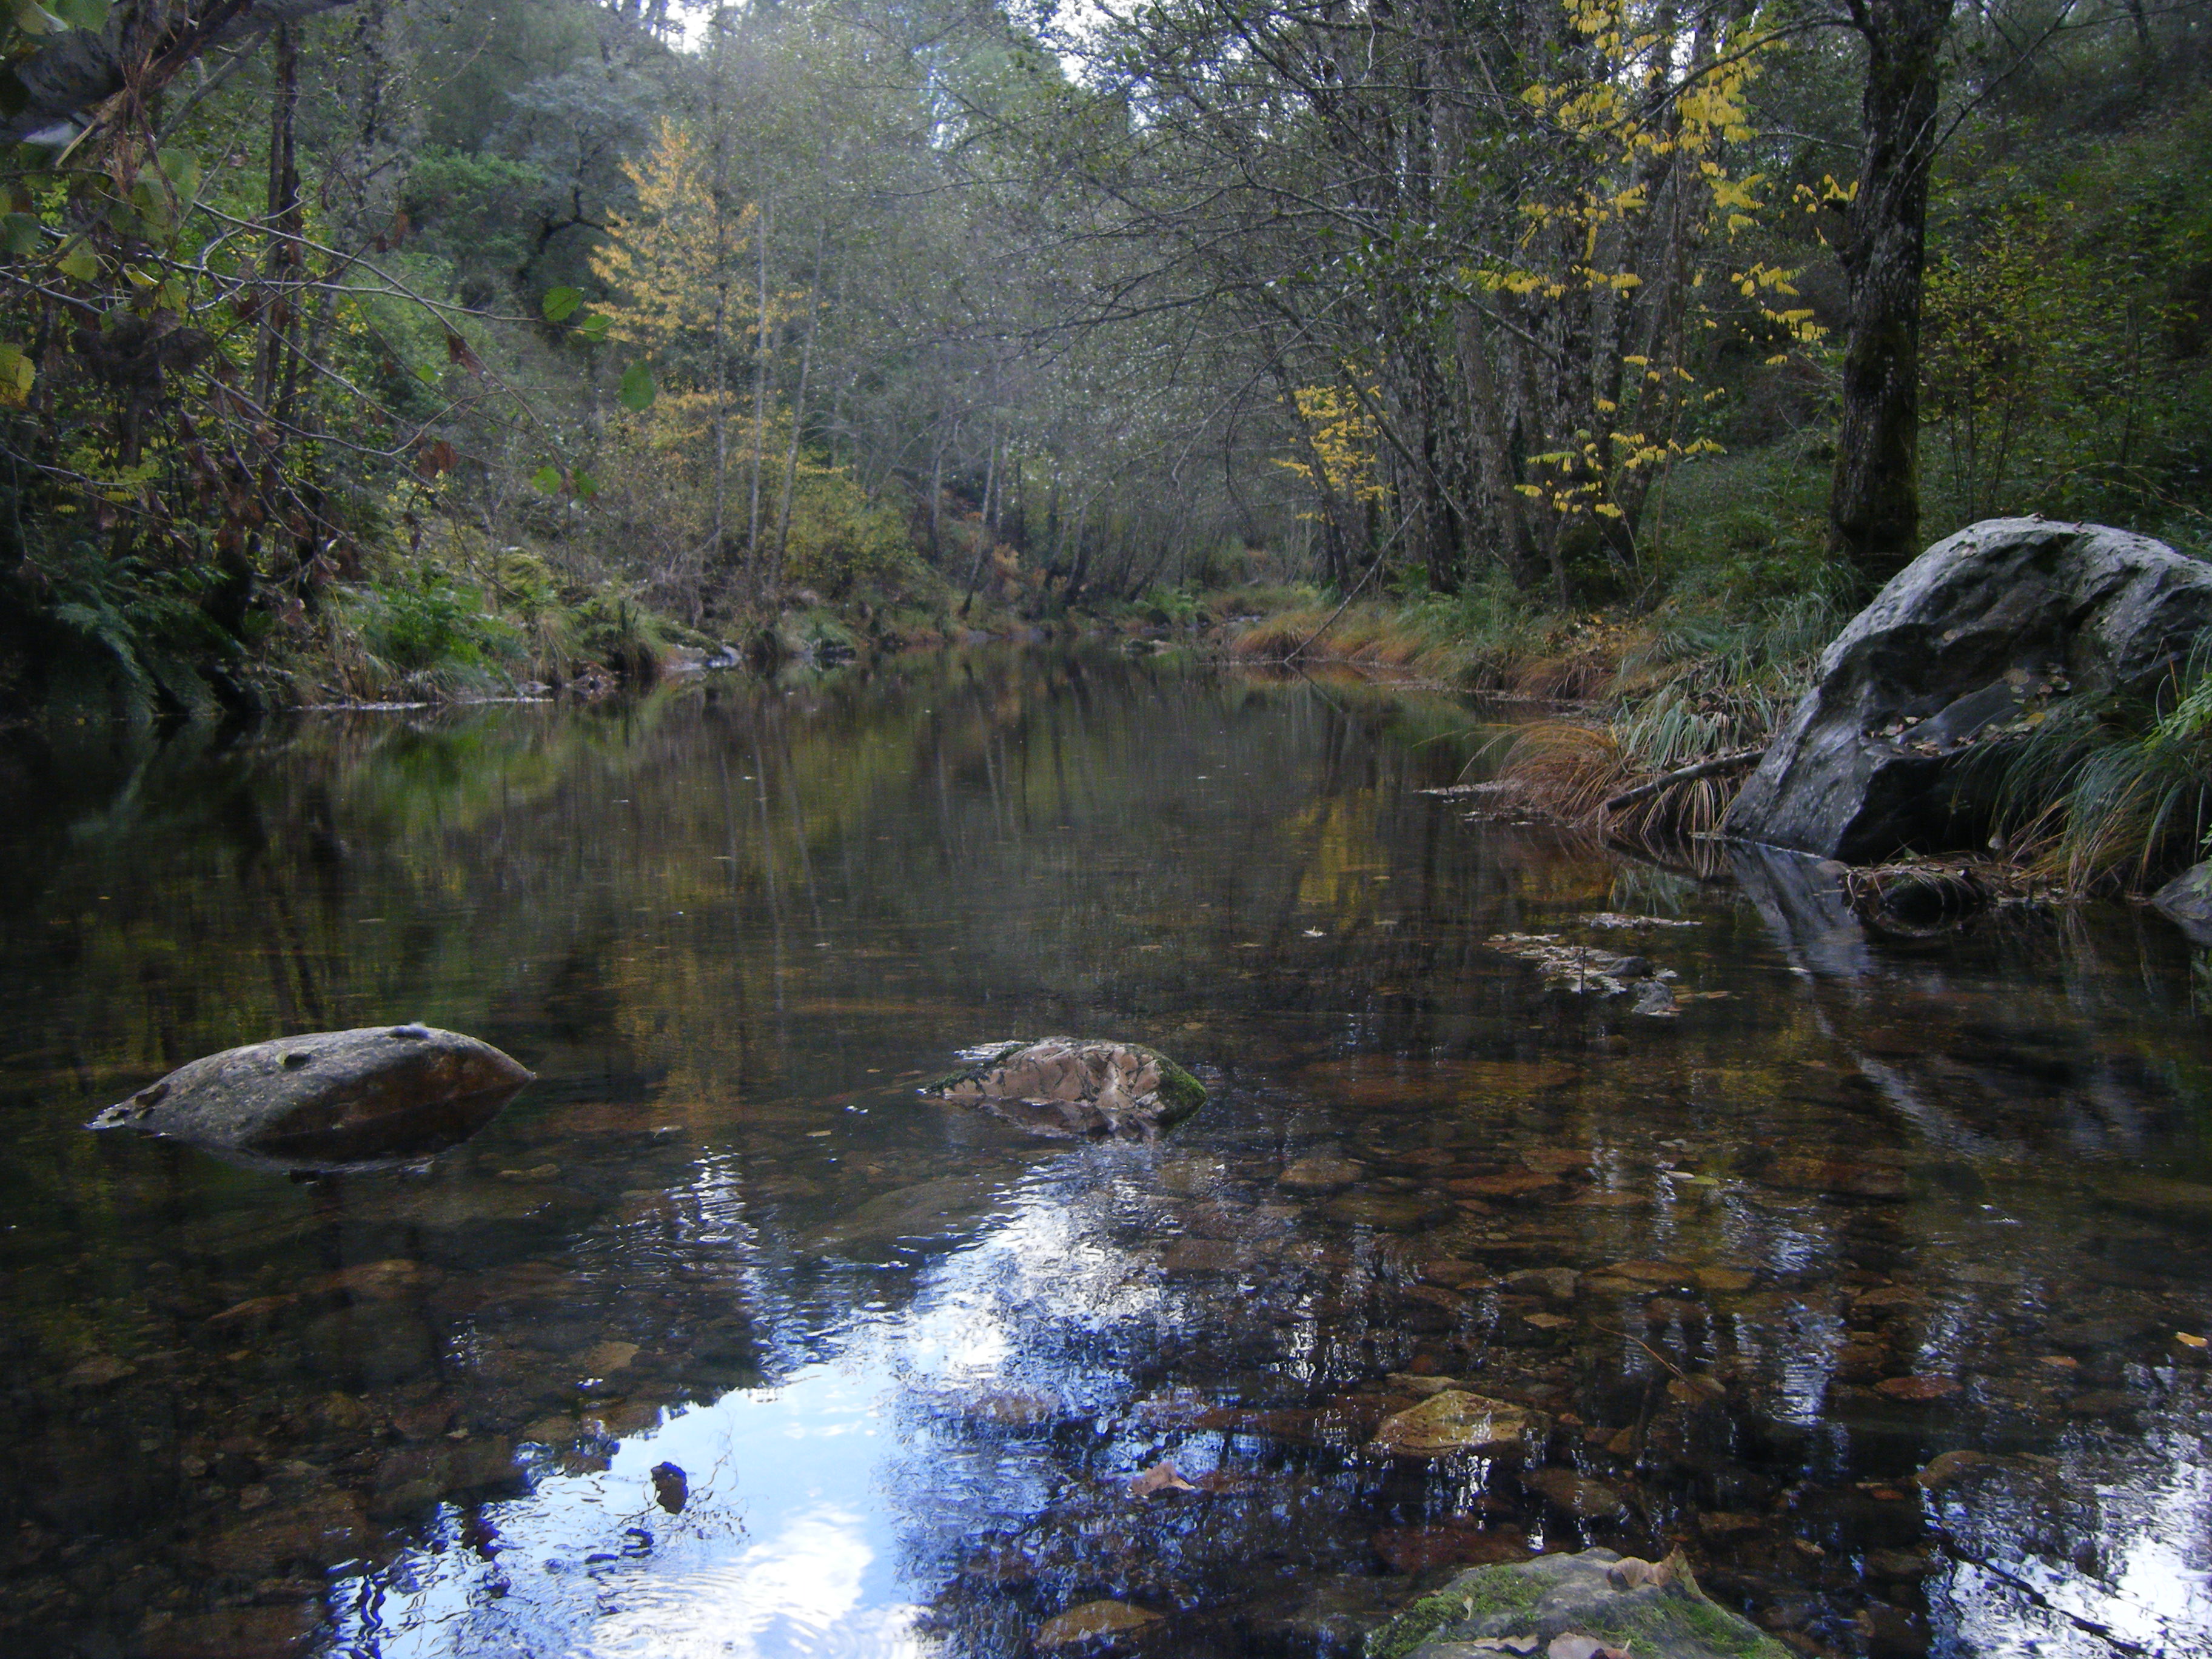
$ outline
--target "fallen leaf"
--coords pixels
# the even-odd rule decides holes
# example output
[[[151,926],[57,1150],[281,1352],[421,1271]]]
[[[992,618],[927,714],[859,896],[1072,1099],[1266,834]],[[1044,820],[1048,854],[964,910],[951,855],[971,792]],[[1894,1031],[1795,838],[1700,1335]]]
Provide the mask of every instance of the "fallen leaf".
[[[1163,1461],[1145,1471],[1132,1480],[1130,1487],[1131,1496],[1144,1498],[1167,1491],[1194,1491],[1199,1488],[1182,1478],[1171,1461]]]

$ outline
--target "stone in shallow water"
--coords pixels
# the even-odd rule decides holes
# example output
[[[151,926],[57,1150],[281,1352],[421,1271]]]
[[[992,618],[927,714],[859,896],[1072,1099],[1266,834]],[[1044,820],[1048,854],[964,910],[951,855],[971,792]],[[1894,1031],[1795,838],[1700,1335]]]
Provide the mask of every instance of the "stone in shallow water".
[[[493,1047],[461,1034],[413,1024],[310,1034],[229,1049],[191,1062],[94,1117],[86,1127],[100,1130],[125,1127],[193,1144],[236,1162],[273,1170],[331,1170],[369,1168],[419,1160],[458,1145],[488,1123],[535,1074]]]
[[[1034,1641],[1040,1650],[1105,1643],[1158,1622],[1162,1615],[1121,1601],[1099,1601],[1079,1605],[1046,1622],[1037,1632]]]
[[[1337,1156],[1323,1154],[1300,1158],[1285,1167],[1278,1179],[1279,1185],[1290,1191],[1304,1194],[1326,1194],[1357,1183],[1364,1171],[1361,1165]]]
[[[1528,1454],[1541,1445],[1550,1429],[1549,1419],[1542,1413],[1502,1401],[1458,1389],[1446,1389],[1418,1406],[1385,1418],[1376,1428],[1372,1443],[1379,1449],[1398,1455],[1431,1457],[1470,1453],[1490,1456]]]
[[[1348,1225],[1386,1231],[1413,1231],[1439,1214],[1440,1206],[1434,1200],[1419,1194],[1354,1192],[1341,1194],[1325,1206],[1325,1213],[1333,1220]]]
[[[1203,1085],[1172,1061],[1141,1045],[1048,1036],[1032,1044],[1006,1044],[966,1069],[927,1085],[921,1092],[934,1098],[974,1105],[1032,1134],[1046,1138],[1152,1139],[1200,1107],[1207,1097]]]
[[[1536,1471],[1522,1476],[1523,1485],[1542,1494],[1557,1510],[1581,1520],[1612,1516],[1619,1511],[1624,1501],[1621,1492],[1612,1486],[1579,1475],[1570,1469],[1554,1468]]]
[[[1572,1301],[1577,1295],[1581,1276],[1572,1269],[1560,1267],[1522,1269],[1507,1274],[1504,1281],[1509,1289],[1523,1293],[1540,1295],[1555,1301]]]

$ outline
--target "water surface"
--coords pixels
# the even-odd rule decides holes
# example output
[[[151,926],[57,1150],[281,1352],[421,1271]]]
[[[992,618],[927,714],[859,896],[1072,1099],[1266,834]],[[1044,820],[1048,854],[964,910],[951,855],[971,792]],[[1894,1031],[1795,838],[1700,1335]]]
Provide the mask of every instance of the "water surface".
[[[248,734],[111,740],[9,762],[0,954],[0,1273],[12,1455],[0,1474],[0,1646],[11,1654],[1022,1656],[1099,1601],[1157,1614],[1123,1649],[1185,1656],[1350,1652],[1369,1619],[1467,1564],[1587,1546],[1691,1556],[1706,1587],[1811,1654],[2191,1653],[2212,1650],[2202,1337],[2212,1322],[2212,1174],[2202,966],[2155,917],[2127,909],[2008,918],[1937,945],[1871,939],[1796,866],[1704,848],[1702,877],[1469,815],[1482,798],[1438,796],[1480,751],[1487,716],[1415,690],[1226,678],[1171,660],[1003,650],[781,684],[690,684],[627,705],[305,717]],[[542,1074],[476,1141],[421,1170],[293,1183],[145,1139],[82,1133],[82,1119],[190,1057],[273,1034],[415,1018],[481,1035]],[[1159,1146],[1046,1144],[913,1093],[972,1043],[1060,1031],[1147,1041],[1203,1071],[1213,1101]],[[1391,1460],[1369,1442],[1440,1376],[1545,1413],[1556,1426],[1536,1463]],[[1487,941],[1509,932],[1638,951],[1679,978],[1673,1019],[1557,988]],[[1599,913],[1694,923],[1603,932]]]

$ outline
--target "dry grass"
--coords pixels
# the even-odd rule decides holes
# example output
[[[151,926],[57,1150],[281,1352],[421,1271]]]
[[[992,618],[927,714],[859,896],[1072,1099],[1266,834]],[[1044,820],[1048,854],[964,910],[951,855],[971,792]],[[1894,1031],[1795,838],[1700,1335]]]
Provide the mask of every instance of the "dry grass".
[[[1329,660],[1413,673],[1427,678],[1467,684],[1470,653],[1435,615],[1418,608],[1356,604],[1330,622],[1335,607],[1319,605],[1305,605],[1273,614],[1245,627],[1232,637],[1226,648],[1232,659],[1254,664],[1285,661],[1297,653],[1306,660]]]
[[[1648,848],[1716,831],[1749,769],[1681,780],[1608,816],[1602,804],[1624,792],[1702,761],[1763,745],[1809,681],[1813,658],[1844,620],[1836,603],[1814,592],[1752,615],[1731,617],[1698,612],[1650,617],[1589,614],[1562,617],[1532,613],[1511,593],[1478,588],[1451,600],[1356,603],[1339,616],[1320,601],[1298,604],[1247,625],[1228,645],[1232,659],[1252,663],[1322,659],[1405,672],[1474,690],[1504,692],[1562,703],[1597,705],[1591,719],[1541,720],[1517,731],[1497,774],[1522,805],[1564,823],[1584,824]]]
[[[1602,802],[1631,781],[1618,737],[1607,728],[1574,721],[1535,721],[1516,729],[1498,771],[1499,781],[1512,784],[1518,799],[1570,823],[1594,819]]]

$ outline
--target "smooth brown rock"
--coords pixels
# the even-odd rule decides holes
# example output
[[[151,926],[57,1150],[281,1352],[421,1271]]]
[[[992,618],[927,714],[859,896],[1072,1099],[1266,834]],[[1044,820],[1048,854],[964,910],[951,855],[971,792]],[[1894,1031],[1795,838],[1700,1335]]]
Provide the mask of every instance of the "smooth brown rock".
[[[328,1170],[373,1168],[420,1160],[464,1141],[489,1121],[535,1075],[497,1049],[462,1034],[413,1024],[310,1034],[233,1048],[192,1061],[96,1115],[86,1127],[98,1130],[128,1128],[194,1145],[237,1162],[267,1169]]]

